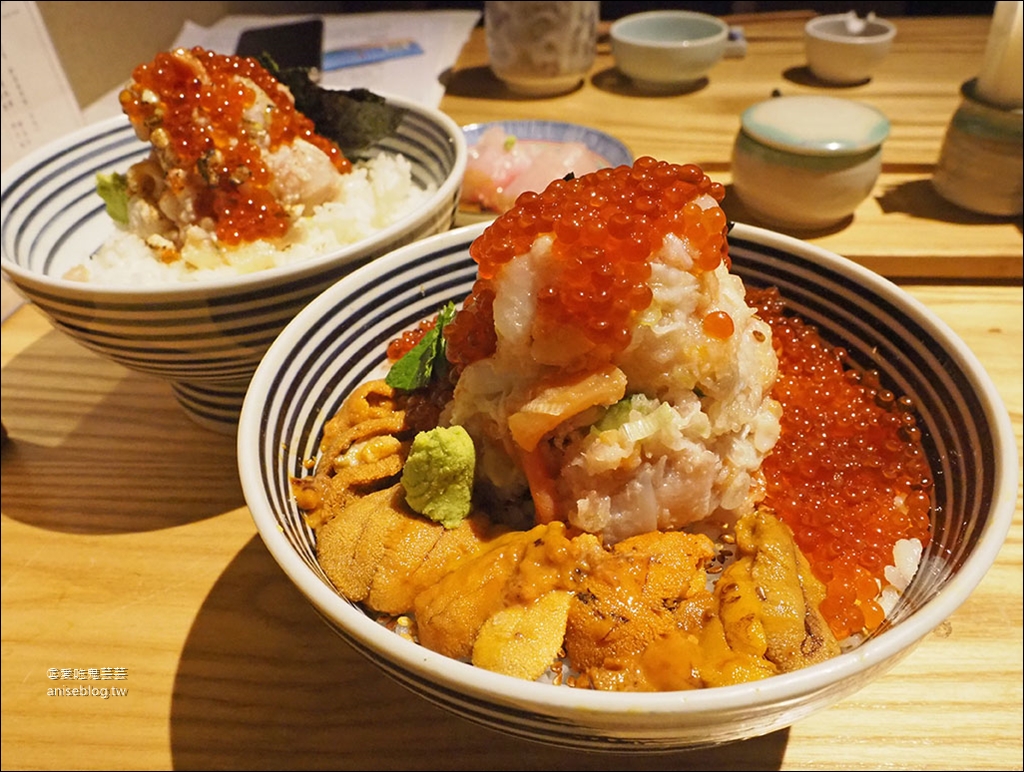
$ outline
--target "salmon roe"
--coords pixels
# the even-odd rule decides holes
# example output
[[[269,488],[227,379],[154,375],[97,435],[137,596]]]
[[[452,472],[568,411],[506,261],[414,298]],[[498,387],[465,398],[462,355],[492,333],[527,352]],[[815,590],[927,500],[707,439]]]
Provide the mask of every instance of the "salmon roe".
[[[815,575],[828,587],[820,609],[838,638],[876,629],[885,616],[876,600],[886,565],[893,565],[893,548],[898,540],[918,538],[925,547],[929,542],[932,480],[910,399],[900,398],[882,386],[876,371],[857,372],[850,364],[845,350],[827,345],[814,326],[784,314],[783,301],[777,289],[748,290],[747,301],[771,327],[780,370],[773,394],[783,407],[780,439],[763,464],[767,485],[765,503],[790,526]]]
[[[351,170],[351,164],[334,142],[316,133],[313,122],[295,109],[292,94],[253,58],[219,54],[197,47],[158,54],[152,62],[138,66],[133,72],[133,83],[119,95],[122,109],[142,136],[150,138],[165,167],[185,170],[188,185],[197,191],[196,217],[214,220],[218,239],[228,245],[285,235],[290,225],[289,215],[267,188],[271,175],[263,161],[253,124],[246,119],[246,112],[256,104],[257,93],[252,84],[260,88],[273,103],[264,127],[256,128],[261,136],[265,130],[271,151],[301,138],[322,150],[342,174]]]
[[[424,336],[436,326],[438,319],[436,315],[432,318],[421,320],[416,327],[406,330],[398,337],[391,340],[387,347],[386,354],[388,361],[392,363],[396,362],[417,345]]]
[[[581,330],[593,344],[615,353],[629,344],[632,315],[648,307],[653,297],[647,282],[651,272],[650,259],[670,232],[689,242],[695,256],[693,272],[712,271],[728,260],[726,215],[719,206],[704,208],[695,200],[705,194],[720,203],[725,195],[725,187],[712,181],[699,166],[674,164],[642,156],[631,166],[604,169],[576,178],[554,181],[541,193],[528,192],[520,195],[512,209],[497,218],[472,244],[469,252],[478,265],[478,277],[462,310],[444,330],[449,361],[458,368],[493,354],[496,344],[493,320],[494,281],[504,266],[514,258],[528,252],[537,237],[547,234],[552,237],[552,257],[539,280],[537,318],[540,330],[570,324]],[[730,322],[716,318],[709,323],[712,334],[727,335]]]

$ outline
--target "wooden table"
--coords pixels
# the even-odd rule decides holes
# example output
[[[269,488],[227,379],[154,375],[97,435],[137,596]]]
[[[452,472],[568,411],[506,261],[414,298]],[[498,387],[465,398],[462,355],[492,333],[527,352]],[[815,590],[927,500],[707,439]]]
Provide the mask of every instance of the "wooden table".
[[[986,17],[900,18],[892,52],[869,83],[853,87],[822,88],[806,70],[802,38],[803,25],[811,13],[793,12],[729,17],[731,23],[743,28],[749,50],[744,58],[725,58],[713,68],[705,85],[688,94],[652,97],[636,91],[614,67],[606,37],[599,42],[599,57],[585,86],[571,95],[546,99],[515,99],[490,72],[482,29],[477,29],[449,80],[442,108],[462,123],[509,119],[547,119],[592,125],[623,140],[636,157],[647,155],[677,163],[695,163],[720,182],[729,185],[731,151],[743,110],[777,92],[785,95],[825,94],[859,100],[878,108],[891,119],[891,132],[883,147],[883,171],[873,193],[839,229],[806,238],[890,277],[1022,278],[1021,218],[995,218],[973,214],[947,203],[933,189],[930,181],[950,119],[960,102],[960,86],[980,70],[990,18]],[[723,205],[733,219],[759,224],[730,191]]]
[[[101,360],[54,330],[33,306],[24,306],[2,327],[3,421],[10,434],[2,455],[2,769],[214,768],[475,769],[1022,769],[1022,524],[1020,487],[1012,530],[994,566],[967,602],[887,675],[851,697],[770,736],[714,749],[652,757],[587,755],[539,746],[480,729],[442,711],[394,684],[330,633],[280,571],[256,534],[238,483],[233,439],[209,433],[188,421],[164,384]],[[900,19],[896,47],[873,83],[839,92],[874,103],[894,119],[880,188],[845,229],[812,240],[894,276],[959,334],[988,370],[1011,416],[1020,454],[1022,426],[1022,223],[956,213],[933,196],[927,184],[961,81],[975,74],[982,57],[987,18]],[[614,74],[605,46],[585,87],[569,96],[539,100],[509,99],[486,71],[482,31],[477,29],[452,75],[442,107],[461,123],[504,118],[549,118],[589,124],[620,136],[638,154],[702,163],[718,179],[728,180],[728,151],[741,109],[777,88],[786,93],[818,93],[801,72],[800,15],[738,19],[750,43],[746,58],[720,62],[705,89],[660,99],[631,95]],[[108,696],[50,696],[49,689],[106,687]],[[64,669],[96,670],[94,680],[52,679]]]

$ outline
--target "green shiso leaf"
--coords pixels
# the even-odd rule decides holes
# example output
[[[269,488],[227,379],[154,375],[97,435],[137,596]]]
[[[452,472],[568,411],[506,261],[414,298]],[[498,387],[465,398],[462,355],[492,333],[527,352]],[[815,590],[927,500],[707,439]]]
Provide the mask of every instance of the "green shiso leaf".
[[[387,384],[396,389],[411,391],[428,386],[434,374],[441,375],[447,367],[443,329],[455,316],[456,310],[454,303],[450,302],[439,311],[436,325],[424,335],[418,343],[401,358],[393,364],[385,378]]]
[[[334,141],[348,158],[355,156],[381,139],[395,133],[406,111],[389,103],[382,97],[366,89],[337,90],[321,88],[311,79],[307,67],[280,68],[269,54],[263,53],[257,59],[277,80],[287,86],[295,99],[296,109],[312,120],[318,133]]]
[[[128,225],[128,204],[127,181],[125,175],[117,173],[104,174],[99,172],[96,176],[96,189],[99,196],[104,200],[107,213],[115,221],[124,225]]]

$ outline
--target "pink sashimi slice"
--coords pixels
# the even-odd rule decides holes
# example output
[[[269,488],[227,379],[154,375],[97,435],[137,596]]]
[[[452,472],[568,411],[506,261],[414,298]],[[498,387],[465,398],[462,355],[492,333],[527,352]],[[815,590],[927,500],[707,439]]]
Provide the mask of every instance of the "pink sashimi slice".
[[[511,208],[520,194],[527,191],[542,192],[551,181],[565,177],[570,173],[580,176],[607,166],[607,161],[580,142],[564,142],[541,140],[521,140],[508,134],[498,125],[484,132],[477,144],[470,148],[461,196],[461,203],[501,214]]]

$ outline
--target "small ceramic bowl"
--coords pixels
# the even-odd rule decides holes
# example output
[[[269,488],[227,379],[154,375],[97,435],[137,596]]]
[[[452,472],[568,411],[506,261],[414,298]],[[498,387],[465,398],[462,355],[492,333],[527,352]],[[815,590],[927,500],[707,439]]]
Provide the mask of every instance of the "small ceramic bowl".
[[[859,204],[870,194],[880,173],[882,144],[888,135],[890,123],[884,114],[866,104],[836,97],[800,95],[773,98],[750,107],[741,115],[741,127],[734,144],[732,158],[733,187],[737,196],[751,213],[765,224],[783,231],[811,231],[831,227],[850,217]]]
[[[611,47],[616,65],[636,86],[644,90],[661,91],[685,90],[694,86],[720,61],[725,52],[729,28],[725,22],[714,16],[702,13],[682,10],[657,10],[625,16],[613,23],[610,29]]]
[[[826,339],[845,348],[860,367],[877,369],[883,382],[911,398],[918,411],[934,479],[933,538],[890,626],[851,651],[815,666],[754,682],[682,692],[609,692],[533,682],[498,674],[444,656],[392,632],[337,593],[316,559],[316,538],[295,503],[290,480],[307,473],[306,459],[317,456],[324,425],[355,387],[382,372],[389,341],[433,315],[447,302],[464,300],[478,273],[468,249],[487,225],[477,224],[428,238],[372,262],[332,286],[297,315],[271,347],[252,380],[238,429],[238,466],[245,498],[264,544],[287,575],[333,631],[376,666],[416,695],[472,722],[515,737],[590,752],[651,754],[760,736],[789,725],[831,705],[878,679],[960,606],[992,565],[1013,520],[1019,464],[1009,415],[987,374],[967,347],[933,313],[891,282],[833,253],[794,238],[738,223],[728,235],[732,269],[750,286],[777,286],[791,309],[811,319]],[[867,716],[884,732],[885,715]]]
[[[849,85],[866,82],[873,76],[877,66],[888,54],[896,34],[896,28],[893,23],[870,15],[864,20],[851,13],[819,16],[807,21],[804,31],[805,47],[809,69],[819,80],[838,85]]]
[[[249,380],[266,349],[291,318],[315,296],[359,265],[410,242],[451,228],[468,156],[462,128],[441,111],[388,94],[388,101],[407,110],[397,132],[381,140],[372,150],[404,155],[410,161],[414,183],[434,191],[398,221],[348,246],[292,263],[246,274],[214,276],[186,283],[150,284],[87,282],[63,278],[67,270],[92,254],[116,228],[95,190],[97,173],[123,172],[150,153],[151,145],[138,140],[129,121],[123,116],[96,123],[48,144],[4,171],[2,181],[2,271],[22,295],[35,303],[55,327],[94,352],[129,369],[167,381],[187,414],[202,426],[232,435]]]

